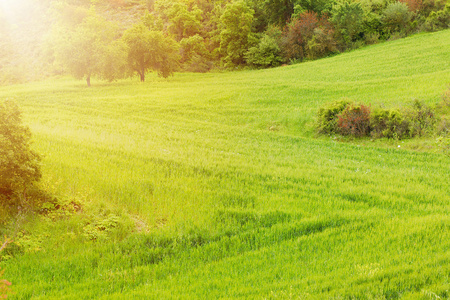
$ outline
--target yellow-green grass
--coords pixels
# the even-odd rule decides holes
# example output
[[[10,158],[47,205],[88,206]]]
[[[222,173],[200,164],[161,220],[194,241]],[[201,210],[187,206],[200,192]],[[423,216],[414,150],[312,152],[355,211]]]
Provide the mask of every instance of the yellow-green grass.
[[[69,78],[0,88],[0,98],[15,99],[24,113],[24,121],[33,131],[36,150],[43,154],[44,183],[60,198],[81,199],[86,210],[66,220],[30,222],[25,231],[34,237],[29,243],[41,249],[16,255],[1,264],[16,293],[11,299],[54,299],[233,298],[345,298],[377,299],[450,297],[450,158],[444,154],[408,151],[400,141],[395,147],[376,147],[368,140],[340,143],[330,138],[315,138],[314,119],[318,106],[345,97],[368,104],[394,107],[418,98],[430,105],[437,103],[450,81],[450,35],[448,31],[417,35],[406,39],[373,46],[322,60],[268,70],[202,74],[178,74],[166,80],[150,76],[145,84],[132,79],[113,83],[94,82],[91,89]],[[92,242],[80,238],[87,222],[83,215],[91,212],[128,213],[135,230]]]

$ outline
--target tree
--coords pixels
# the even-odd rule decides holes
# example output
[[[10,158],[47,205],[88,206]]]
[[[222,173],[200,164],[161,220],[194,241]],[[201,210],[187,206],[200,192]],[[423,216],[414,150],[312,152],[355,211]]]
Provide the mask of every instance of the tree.
[[[168,14],[169,20],[168,31],[174,35],[176,40],[179,42],[181,39],[189,37],[194,35],[200,33],[202,18],[202,11],[195,6],[192,10],[189,10],[186,4],[182,3],[175,3],[169,10]]]
[[[162,32],[158,31],[151,32],[152,41],[150,51],[152,58],[151,63],[152,69],[158,72],[158,76],[165,78],[173,74],[174,71],[178,68],[179,64],[179,45],[176,41],[169,37],[166,37]]]
[[[304,12],[313,12],[317,14],[317,15],[321,17],[326,14],[329,14],[331,10],[332,6],[335,2],[335,0],[295,0],[294,3],[294,16],[292,17],[296,17],[300,14]]]
[[[56,31],[55,53],[56,61],[60,63],[72,75],[78,79],[85,78],[88,86],[91,86],[91,76],[96,75],[104,79],[113,80],[124,76],[125,58],[126,52],[124,46],[117,41],[117,27],[112,23],[97,15],[91,10],[90,14],[74,29],[64,29]],[[113,68],[114,72],[110,72]]]
[[[128,63],[129,67],[132,72],[137,72],[142,82],[144,82],[146,73],[150,70],[156,70],[159,76],[161,76],[165,78],[172,74],[177,67],[179,58],[178,52],[179,46],[174,40],[169,37],[167,37],[160,31],[151,31],[142,23],[140,23],[135,25],[126,31],[123,36],[123,39],[128,46]]]
[[[2,205],[18,205],[23,206],[28,204],[27,191],[41,178],[40,163],[40,156],[30,148],[30,144],[31,134],[28,128],[21,124],[21,115],[16,105],[8,100],[0,104],[0,200]]]
[[[210,55],[206,48],[205,42],[204,38],[197,34],[188,38],[183,38],[180,42],[181,63],[183,64],[185,70],[189,71],[198,72],[206,72],[211,68]]]
[[[325,56],[332,52],[337,51],[336,46],[333,27],[325,16],[319,18],[316,12],[304,12],[290,22],[286,27],[282,34],[281,43],[282,53],[286,60],[303,60],[303,58],[308,57],[312,59]]]
[[[248,7],[244,1],[238,1],[226,5],[225,9],[220,19],[220,51],[222,55],[225,66],[230,67],[242,65],[245,63],[244,54],[251,45],[253,36],[251,31],[252,27],[254,11]]]
[[[333,6],[331,22],[334,24],[340,36],[344,46],[349,46],[356,40],[357,36],[362,30],[363,23],[364,19],[364,11],[360,3],[349,0],[344,0],[339,2]]]
[[[100,77],[111,82],[119,78],[123,78],[128,71],[128,66],[126,61],[128,50],[127,45],[121,40],[115,40],[104,48],[103,56],[99,59],[101,60],[99,63],[101,67],[99,74]]]
[[[264,7],[267,14],[268,14],[269,22],[276,25],[283,26],[287,23],[291,16],[294,12],[294,2],[291,0],[264,0]]]
[[[294,19],[288,24],[283,32],[282,37],[282,50],[284,57],[288,60],[303,60],[304,57],[307,56],[307,45],[308,41],[313,37],[314,33],[314,29],[319,26],[319,20],[316,13],[312,12],[303,12],[298,18]]]

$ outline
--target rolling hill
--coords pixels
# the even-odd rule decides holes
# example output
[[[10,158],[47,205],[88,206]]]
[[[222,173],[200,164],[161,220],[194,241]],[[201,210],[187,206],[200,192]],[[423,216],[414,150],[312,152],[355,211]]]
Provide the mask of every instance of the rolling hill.
[[[166,80],[152,75],[145,84],[131,79],[112,83],[93,82],[93,88],[84,87],[84,83],[65,78],[0,88],[0,98],[14,99],[22,109],[25,122],[33,132],[36,150],[43,154],[43,187],[54,195],[62,205],[78,204],[82,209],[53,211],[15,225],[19,233],[0,265],[5,270],[4,277],[13,282],[11,299],[245,299],[433,299],[450,297],[450,157],[435,151],[416,152],[407,148],[411,141],[386,140],[379,142],[365,139],[344,143],[333,137],[315,137],[314,118],[320,105],[345,97],[368,104],[396,107],[417,98],[430,105],[438,103],[450,80],[450,29],[375,45],[321,60],[267,70],[201,74],[178,74]],[[14,224],[4,232],[13,231]]]

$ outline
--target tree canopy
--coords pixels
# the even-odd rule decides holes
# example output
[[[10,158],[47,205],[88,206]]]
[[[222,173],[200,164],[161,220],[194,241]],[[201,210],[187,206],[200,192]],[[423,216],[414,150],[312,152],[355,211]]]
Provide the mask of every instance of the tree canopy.
[[[175,69],[176,69],[178,61],[178,44],[172,39],[166,36],[160,31],[152,31],[146,27],[143,23],[140,23],[135,25],[124,33],[123,38],[128,47],[128,64],[132,72],[138,73],[141,81],[144,82],[146,73],[150,70],[156,70],[160,76],[165,78],[172,74]]]
[[[305,59],[313,59],[393,38],[402,37],[416,31],[447,29],[450,18],[450,5],[443,0],[242,0],[159,0],[139,1],[123,0],[117,1],[95,0],[61,0],[49,2],[55,17],[50,51],[44,51],[46,63],[53,54],[55,63],[53,69],[55,73],[66,72],[80,79],[85,78],[89,86],[92,75],[109,81],[136,73],[143,82],[148,72],[155,71],[159,76],[166,77],[177,71],[204,72],[215,68],[230,69],[250,67],[263,68],[299,62]],[[10,64],[5,56],[13,50],[6,34],[0,30],[0,35],[5,37],[0,45],[4,50],[4,59],[0,59],[0,68]]]
[[[91,76],[95,75],[108,80],[113,80],[120,77],[124,74],[125,68],[124,58],[126,51],[124,45],[118,41],[117,26],[91,11],[89,15],[84,18],[82,22],[73,28],[62,27],[56,33],[55,44],[55,55],[56,61],[62,65],[71,75],[78,79],[85,78],[88,86],[91,86]]]

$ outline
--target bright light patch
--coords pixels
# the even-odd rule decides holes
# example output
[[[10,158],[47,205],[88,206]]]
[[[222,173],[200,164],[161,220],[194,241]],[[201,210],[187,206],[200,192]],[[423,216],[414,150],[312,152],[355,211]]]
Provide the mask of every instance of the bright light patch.
[[[14,23],[19,20],[24,19],[27,14],[25,13],[29,10],[30,4],[30,0],[0,0],[0,16],[2,17],[8,22]]]

